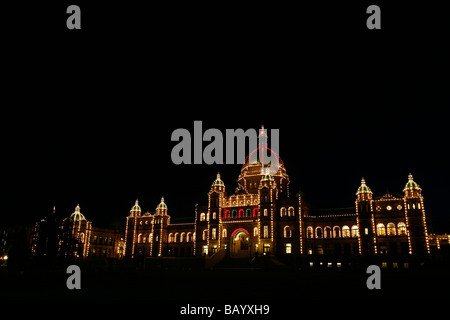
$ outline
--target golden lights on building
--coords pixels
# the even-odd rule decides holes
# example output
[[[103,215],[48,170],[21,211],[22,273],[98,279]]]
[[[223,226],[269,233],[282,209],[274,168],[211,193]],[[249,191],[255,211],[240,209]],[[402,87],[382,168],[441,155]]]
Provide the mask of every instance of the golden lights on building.
[[[279,257],[299,256],[312,264],[321,257],[332,257],[339,267],[346,258],[365,257],[425,257],[434,249],[440,250],[443,244],[450,242],[450,236],[429,235],[429,218],[426,213],[421,189],[410,174],[403,190],[403,196],[387,194],[374,198],[372,191],[364,178],[357,189],[355,207],[318,210],[313,208],[300,194],[290,195],[289,188],[290,180],[282,160],[276,155],[276,170],[267,170],[270,165],[246,159],[237,180],[237,188],[233,194],[227,195],[225,184],[219,173],[211,184],[205,205],[196,205],[191,222],[171,223],[168,206],[163,196],[153,213],[143,213],[137,199],[126,218],[125,229],[112,230],[97,228],[87,221],[78,205],[70,218],[73,236],[78,239],[77,254],[81,257],[102,255],[120,258],[183,256],[209,256],[223,250],[231,256],[275,255]]]

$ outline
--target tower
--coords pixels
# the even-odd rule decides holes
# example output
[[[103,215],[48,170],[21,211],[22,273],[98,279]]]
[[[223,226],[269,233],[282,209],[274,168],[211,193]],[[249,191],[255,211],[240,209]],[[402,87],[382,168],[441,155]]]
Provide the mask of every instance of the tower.
[[[403,190],[404,194],[404,204],[409,246],[409,254],[422,255],[430,252],[427,224],[427,219],[422,195],[421,194],[422,189],[419,186],[414,180],[412,174],[409,173],[408,180]]]
[[[259,249],[264,254],[275,253],[274,239],[276,230],[275,231],[274,221],[276,214],[276,201],[278,197],[278,193],[277,184],[273,176],[268,173],[266,173],[261,179],[259,186],[259,202],[260,204],[258,221]]]
[[[130,211],[130,215],[127,217],[125,233],[125,242],[124,251],[126,256],[133,258],[134,256],[135,245],[137,236],[136,231],[137,224],[137,220],[141,215],[141,206],[140,208],[137,198],[135,204]]]
[[[222,212],[223,200],[225,196],[225,186],[222,180],[221,181],[220,173],[218,173],[215,180],[212,184],[211,188],[208,194],[209,203],[208,204],[207,222],[208,228],[208,239],[209,241],[208,246],[211,253],[217,252],[218,248],[221,248],[222,220]]]
[[[359,232],[358,237],[359,253],[362,255],[376,254],[377,252],[375,231],[375,227],[373,205],[373,194],[370,188],[367,186],[364,178],[361,179],[361,184],[357,191],[356,195],[357,197],[356,202],[357,224]]]
[[[168,214],[168,208],[165,202],[164,197],[162,197],[160,202],[156,208],[156,213],[153,217],[152,228],[152,250],[151,255],[156,256],[163,256],[163,245],[164,239],[167,239],[167,227],[170,222],[170,217]]]

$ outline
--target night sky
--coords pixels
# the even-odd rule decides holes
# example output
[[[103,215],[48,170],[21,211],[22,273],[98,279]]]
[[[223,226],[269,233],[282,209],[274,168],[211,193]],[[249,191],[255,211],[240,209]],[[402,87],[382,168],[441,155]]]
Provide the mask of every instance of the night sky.
[[[5,224],[31,224],[45,216],[55,204],[59,217],[68,217],[79,203],[86,218],[99,226],[109,226],[115,221],[123,224],[137,197],[143,210],[153,212],[163,195],[172,217],[194,217],[194,204],[206,204],[208,192],[217,172],[221,173],[228,194],[234,194],[241,165],[174,165],[170,157],[172,148],[171,133],[178,128],[187,128],[193,136],[193,120],[202,120],[204,128],[226,129],[275,128],[280,130],[280,154],[291,180],[290,192],[293,196],[301,189],[307,200],[316,208],[349,207],[354,205],[356,191],[363,176],[376,197],[388,192],[401,195],[410,172],[420,186],[436,232],[450,232],[450,215],[447,205],[450,192],[448,157],[449,82],[448,78],[449,56],[444,48],[448,43],[448,33],[443,12],[430,5],[426,7],[382,5],[382,30],[366,30],[365,5],[312,5],[295,8],[274,8],[262,5],[250,8],[220,8],[140,7],[122,4],[95,6],[81,2],[83,29],[68,31],[65,26],[65,4],[28,7],[26,11],[14,6],[9,12],[9,32],[5,36],[1,129],[2,144],[1,215]]]

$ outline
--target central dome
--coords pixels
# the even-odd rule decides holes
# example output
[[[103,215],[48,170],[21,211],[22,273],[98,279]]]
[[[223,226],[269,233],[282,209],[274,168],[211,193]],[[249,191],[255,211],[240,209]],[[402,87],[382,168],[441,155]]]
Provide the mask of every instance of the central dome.
[[[251,152],[249,154],[242,165],[241,172],[238,179],[239,189],[252,194],[257,194],[261,180],[265,177],[271,176],[275,182],[280,193],[288,197],[288,189],[289,179],[283,162],[277,153],[268,147],[266,142],[267,136],[264,129],[262,130],[260,136],[260,142],[257,148]],[[263,159],[267,156],[270,159]]]

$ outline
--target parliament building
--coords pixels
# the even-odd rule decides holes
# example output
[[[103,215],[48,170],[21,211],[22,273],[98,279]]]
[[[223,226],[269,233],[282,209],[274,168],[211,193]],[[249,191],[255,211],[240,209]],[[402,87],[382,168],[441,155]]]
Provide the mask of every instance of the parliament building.
[[[450,240],[449,235],[435,235],[430,233],[430,218],[427,213],[422,195],[422,190],[411,174],[407,177],[402,196],[395,196],[389,193],[375,198],[369,186],[363,178],[356,190],[354,207],[320,210],[314,210],[301,194],[291,195],[289,191],[290,179],[282,160],[275,153],[275,164],[264,165],[257,161],[252,161],[251,153],[243,165],[237,180],[238,186],[234,194],[229,195],[225,190],[225,184],[218,173],[209,190],[206,205],[197,205],[191,223],[172,223],[168,204],[163,197],[153,213],[143,213],[137,199],[126,218],[125,228],[111,230],[95,227],[83,216],[78,205],[69,219],[73,237],[78,240],[76,246],[76,255],[80,257],[138,258],[163,257],[208,257],[220,252],[230,257],[241,257],[268,256],[283,259],[294,258],[309,266],[321,265],[339,267],[344,263],[362,258],[374,259],[382,258],[387,261],[392,261],[394,267],[407,268],[409,261],[430,257],[430,253],[439,252],[443,247],[448,248]],[[275,170],[268,171],[269,165],[276,166]],[[268,148],[265,143],[257,148]]]

